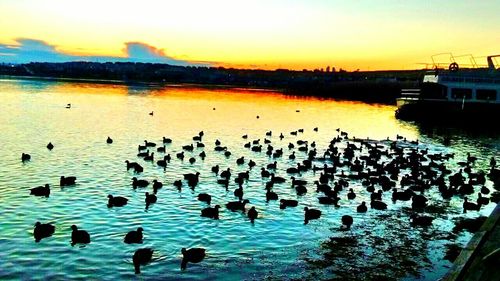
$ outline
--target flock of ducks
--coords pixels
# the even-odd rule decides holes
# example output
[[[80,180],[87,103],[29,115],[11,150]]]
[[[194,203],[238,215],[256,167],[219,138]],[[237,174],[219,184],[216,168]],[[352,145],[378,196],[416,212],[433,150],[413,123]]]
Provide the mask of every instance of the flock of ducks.
[[[253,152],[256,158],[265,154],[269,161],[262,167],[256,167],[256,161],[242,156],[233,161],[240,168],[247,164],[248,169],[244,172],[234,173],[235,168],[230,165],[232,152],[219,140],[215,140],[213,152],[225,155],[227,160],[211,168],[214,184],[219,185],[229,192],[229,186],[234,182],[238,187],[232,192],[237,200],[225,202],[224,207],[233,212],[242,212],[252,224],[261,216],[254,205],[247,210],[246,205],[251,202],[245,195],[245,183],[249,181],[251,170],[255,169],[260,172],[260,177],[265,185],[261,194],[270,205],[274,201],[279,202],[280,209],[294,208],[299,206],[299,201],[273,191],[274,186],[288,183],[297,195],[297,199],[307,193],[316,192],[319,204],[339,207],[342,199],[354,202],[358,197],[353,188],[349,186],[352,181],[360,182],[369,195],[370,202],[360,201],[355,212],[366,213],[371,209],[386,210],[390,202],[383,202],[383,193],[389,193],[393,203],[398,201],[407,202],[414,211],[410,217],[410,225],[424,227],[432,225],[434,217],[423,214],[428,203],[428,194],[430,190],[437,190],[444,200],[457,196],[463,197],[463,212],[479,210],[491,201],[498,202],[498,196],[486,197],[491,192],[485,185],[488,175],[497,185],[500,178],[500,170],[496,168],[496,159],[491,157],[489,175],[482,171],[474,171],[474,164],[477,159],[469,154],[466,161],[458,162],[460,169],[454,172],[448,169],[445,164],[454,154],[431,153],[426,149],[421,149],[417,141],[411,142],[398,135],[395,140],[374,141],[366,139],[349,138],[348,133],[337,129],[337,136],[333,138],[325,149],[317,149],[315,141],[300,140],[289,142],[284,147],[276,148],[272,140],[273,132],[268,131],[263,139],[248,140],[248,135],[241,136],[245,141],[244,148]],[[191,164],[205,159],[206,155],[203,130],[193,137],[193,143],[182,146],[182,150],[177,152],[170,151],[172,139],[163,137],[161,146],[146,140],[138,146],[137,157],[146,162],[153,162],[166,171],[173,161],[185,161],[185,157]],[[152,187],[152,192],[145,192],[145,200],[146,209],[158,201],[158,192],[165,184],[155,178],[152,182],[145,179],[138,178],[145,168],[139,163],[126,160],[126,169],[131,170],[135,175],[131,180],[132,189]],[[195,198],[209,206],[200,209],[200,216],[209,219],[220,220],[220,204],[213,205],[212,195],[208,193],[198,193]],[[172,181],[172,186],[180,191],[186,186],[194,191],[200,180],[200,172],[185,173]],[[204,259],[206,252],[203,248],[182,249],[181,269],[186,269],[187,263],[198,263]],[[141,248],[135,252],[132,259],[136,273],[140,273],[140,266],[148,263],[152,260],[153,248]],[[33,234],[36,242],[52,235],[55,231],[55,225],[36,222]],[[72,225],[71,245],[90,243],[91,239],[89,233]],[[125,234],[124,244],[142,243],[144,229],[140,227]],[[322,210],[306,206],[303,209],[305,226],[311,221],[321,219]],[[108,208],[127,206],[128,199],[124,197],[108,194]],[[30,195],[50,197],[50,185],[47,184],[30,189]],[[341,230],[349,230],[355,221],[351,215],[342,215],[341,220]],[[59,186],[75,185],[77,179],[73,176],[61,176]],[[299,177],[309,171],[314,172],[317,178],[312,184]],[[278,167],[277,159],[286,157],[295,164],[288,167]],[[30,155],[23,153],[21,158],[22,162],[31,160]],[[299,136],[304,130],[300,129],[289,133],[293,136]],[[277,175],[278,171],[284,171],[288,176],[282,177]],[[278,137],[280,145],[285,137],[282,132]],[[477,200],[471,200],[467,197],[477,193]],[[51,151],[55,146],[50,142],[46,147]],[[105,142],[112,145],[113,141],[109,136]],[[299,154],[305,159],[301,161],[296,160]],[[313,132],[318,132],[318,128],[314,128]]]

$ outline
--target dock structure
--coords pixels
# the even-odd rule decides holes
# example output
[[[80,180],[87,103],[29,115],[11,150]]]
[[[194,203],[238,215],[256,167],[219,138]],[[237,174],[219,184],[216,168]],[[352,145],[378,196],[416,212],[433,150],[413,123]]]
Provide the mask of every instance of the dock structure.
[[[455,261],[452,267],[448,272],[440,281],[460,281],[464,280],[471,281],[500,280],[500,204],[499,202],[485,222],[461,252]]]

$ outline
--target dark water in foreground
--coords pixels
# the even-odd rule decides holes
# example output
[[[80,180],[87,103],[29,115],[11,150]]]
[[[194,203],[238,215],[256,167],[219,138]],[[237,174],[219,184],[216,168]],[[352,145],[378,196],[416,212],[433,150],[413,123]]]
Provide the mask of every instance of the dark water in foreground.
[[[444,202],[434,193],[429,194],[433,205],[439,208],[434,225],[429,229],[416,229],[409,226],[408,203],[390,204],[390,193],[383,195],[390,210],[356,214],[355,209],[360,201],[369,201],[369,195],[361,183],[353,180],[349,184],[357,194],[355,202],[348,201],[344,190],[339,208],[319,204],[312,183],[320,174],[310,171],[297,176],[308,181],[309,192],[299,198],[289,182],[275,185],[274,190],[281,198],[298,199],[299,207],[280,211],[278,202],[265,203],[264,182],[260,175],[260,167],[275,161],[262,153],[255,153],[242,146],[250,140],[266,138],[265,133],[272,129],[272,146],[284,149],[284,157],[278,160],[277,175],[288,177],[284,170],[307,157],[296,150],[297,160],[289,160],[287,144],[302,139],[316,142],[319,156],[323,153],[338,127],[356,137],[382,140],[402,135],[411,140],[419,139],[421,147],[433,152],[456,153],[449,167],[457,169],[456,161],[464,161],[467,151],[478,157],[476,167],[485,169],[490,156],[499,156],[500,138],[497,133],[473,134],[458,130],[427,128],[394,119],[394,106],[292,97],[267,91],[229,90],[179,87],[159,88],[130,88],[120,85],[12,80],[0,80],[0,141],[0,211],[0,280],[37,279],[64,280],[181,279],[275,279],[331,278],[351,267],[355,271],[364,266],[372,267],[378,263],[397,265],[403,258],[414,255],[415,269],[421,275],[391,274],[398,279],[436,280],[446,272],[451,263],[443,260],[446,244],[453,243],[464,245],[471,236],[468,232],[449,237],[455,217],[476,217],[477,213],[462,214],[460,197]],[[231,167],[234,174],[248,170],[248,165],[237,166],[235,162],[241,155],[258,163],[250,173],[250,180],[244,184],[245,196],[261,215],[253,226],[244,215],[224,209],[225,202],[237,200],[232,194],[237,185],[232,181],[228,192],[218,184],[210,168],[218,163],[222,168]],[[137,145],[146,139],[160,144],[164,135],[174,140],[166,149],[174,158],[166,171],[137,157]],[[333,265],[320,262],[325,259],[325,242],[331,237],[349,237],[356,236],[362,252]],[[133,176],[150,180],[157,179],[165,184],[158,194],[158,202],[145,211],[144,192],[152,188],[132,190],[130,183]],[[174,155],[202,129],[204,133],[206,160],[199,159],[200,147],[185,155],[197,155],[195,164],[176,159]],[[188,266],[188,271],[180,271],[181,247],[205,247],[208,255],[202,263]],[[154,261],[143,268],[141,276],[133,275],[132,256],[135,249],[151,246],[155,251]],[[196,194],[208,191],[213,197],[212,204],[221,204],[221,219],[216,221],[200,217],[200,210],[208,205],[196,200]],[[53,222],[56,227],[55,235],[35,244],[32,234],[35,221]],[[70,247],[71,224],[77,225],[91,234],[92,243],[84,247]],[[201,172],[200,181],[194,192],[185,186],[180,193],[172,185],[183,173]],[[145,239],[142,245],[123,243],[124,234],[140,226],[144,228]],[[322,219],[303,225],[303,206],[315,207],[323,211]],[[130,203],[122,208],[106,208],[108,194],[128,197]],[[47,183],[51,185],[51,195],[48,199],[30,196],[29,189]],[[340,216],[351,214],[355,222],[350,232],[339,232]],[[146,169],[142,175],[125,170],[125,159],[138,162]],[[60,175],[73,175],[78,177],[76,186],[59,188]],[[233,153],[229,159],[213,150],[216,138]],[[32,154],[31,162],[20,163],[22,152]],[[487,216],[494,207],[491,203],[479,212]],[[294,136],[288,133],[303,127],[305,133]],[[451,145],[443,146],[444,136],[451,136]],[[56,146],[51,152],[46,147],[48,141]],[[105,144],[108,136],[114,139],[113,145]],[[392,253],[395,260],[385,257],[383,253]],[[281,142],[278,137],[281,131],[286,136]],[[64,109],[67,103],[72,103],[72,109]],[[248,133],[248,141],[240,138]],[[156,159],[164,154],[155,152]]]

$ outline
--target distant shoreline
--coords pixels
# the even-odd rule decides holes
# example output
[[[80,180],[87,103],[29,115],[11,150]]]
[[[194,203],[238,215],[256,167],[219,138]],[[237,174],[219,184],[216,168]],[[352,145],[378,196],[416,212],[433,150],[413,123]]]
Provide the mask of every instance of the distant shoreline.
[[[0,77],[11,79],[33,79],[51,81],[79,82],[156,87],[174,86],[178,85],[211,88],[243,89],[279,92],[288,95],[317,97],[361,101],[373,103],[395,104],[396,98],[400,96],[402,88],[418,87],[424,71],[415,70],[409,71],[395,71],[349,72],[342,70],[337,71],[309,70],[298,71],[279,69],[274,71],[264,70],[252,70],[200,67],[186,67],[163,64],[129,63],[107,63],[69,62],[67,63],[34,63],[15,65],[0,64]]]
[[[113,80],[98,79],[76,78],[55,77],[45,76],[26,76],[4,75],[0,75],[0,80],[33,80],[44,81],[67,82],[75,83],[80,82],[88,83],[93,84],[103,84],[131,86],[134,85],[152,87],[187,87],[206,88],[229,89],[243,89],[249,91],[256,91],[275,92],[284,93],[284,89],[254,87],[250,86],[233,85],[219,84],[221,85],[211,84],[183,83],[166,83],[135,81]]]

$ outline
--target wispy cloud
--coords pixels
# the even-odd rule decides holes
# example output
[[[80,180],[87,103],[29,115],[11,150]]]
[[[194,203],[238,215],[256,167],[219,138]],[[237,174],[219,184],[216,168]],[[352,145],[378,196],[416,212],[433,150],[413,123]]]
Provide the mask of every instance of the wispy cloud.
[[[20,38],[15,40],[17,44],[7,45],[9,44],[0,44],[0,63],[18,63],[41,62],[58,62],[81,61],[104,62],[134,62],[157,63],[163,63],[182,66],[193,65],[205,65],[203,66],[213,65],[209,62],[195,62],[175,59],[167,55],[163,49],[159,49],[142,42],[129,42],[125,43],[124,53],[124,57],[114,56],[93,56],[73,55],[57,50],[57,46],[52,45],[47,42],[40,40],[25,38]]]

